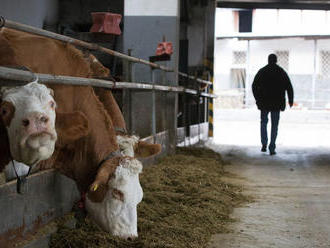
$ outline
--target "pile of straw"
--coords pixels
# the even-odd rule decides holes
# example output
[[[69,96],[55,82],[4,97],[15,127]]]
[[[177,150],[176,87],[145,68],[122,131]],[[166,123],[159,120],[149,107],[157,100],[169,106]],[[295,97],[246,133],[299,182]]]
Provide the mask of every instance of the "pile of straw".
[[[201,248],[206,246],[212,234],[224,232],[229,232],[225,225],[233,220],[228,217],[234,207],[246,201],[246,197],[241,194],[241,188],[223,182],[222,177],[224,173],[222,160],[220,155],[208,149],[194,148],[178,148],[177,154],[163,158],[157,165],[145,168],[141,175],[140,180],[144,193],[143,201],[138,206],[138,229],[139,237],[132,241],[121,240],[106,233],[93,224],[91,220],[87,219],[79,223],[74,230],[63,226],[51,237],[51,247],[56,248],[62,247],[81,248],[107,247],[126,248],[131,247],[142,248],[183,248],[192,247]]]

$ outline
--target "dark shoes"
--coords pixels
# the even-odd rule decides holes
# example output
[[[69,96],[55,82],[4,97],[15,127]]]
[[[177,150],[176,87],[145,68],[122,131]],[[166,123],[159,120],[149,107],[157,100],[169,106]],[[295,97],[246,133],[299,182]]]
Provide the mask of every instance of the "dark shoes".
[[[276,154],[275,149],[269,149],[269,154],[271,155],[275,155]],[[267,150],[267,146],[266,145],[262,145],[261,152],[266,152]]]
[[[270,150],[269,153],[271,155],[276,155],[276,154],[275,150]]]

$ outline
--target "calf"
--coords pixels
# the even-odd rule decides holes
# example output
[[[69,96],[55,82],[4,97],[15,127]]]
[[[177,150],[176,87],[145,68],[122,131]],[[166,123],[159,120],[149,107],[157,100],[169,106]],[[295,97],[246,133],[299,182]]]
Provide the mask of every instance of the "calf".
[[[87,195],[86,202],[86,209],[93,219],[102,229],[122,238],[133,238],[138,236],[137,229],[137,205],[142,201],[143,193],[139,180],[139,175],[142,170],[142,164],[137,159],[126,157],[119,159],[119,164],[116,169],[114,174],[107,182],[102,182],[102,176],[101,176],[103,169],[101,168],[99,173],[91,187],[95,187],[95,185],[101,185],[104,183],[108,189],[103,200],[100,202],[90,201],[90,195]]]

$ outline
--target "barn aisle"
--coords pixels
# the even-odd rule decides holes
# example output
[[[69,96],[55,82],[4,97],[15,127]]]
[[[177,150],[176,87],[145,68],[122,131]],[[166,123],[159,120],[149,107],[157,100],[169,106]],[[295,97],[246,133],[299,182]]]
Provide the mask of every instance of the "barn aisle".
[[[222,127],[220,134],[213,140],[218,143],[209,143],[210,147],[220,152],[227,163],[226,170],[237,175],[236,179],[230,179],[231,182],[243,185],[246,193],[254,197],[255,201],[235,210],[232,216],[238,221],[232,224],[233,233],[214,235],[208,248],[235,248],[240,247],[245,248],[256,247],[260,248],[287,247],[297,248],[306,247],[329,247],[330,243],[330,149],[329,145],[330,125],[328,118],[330,113],[326,111],[308,112],[289,111],[284,113],[280,124],[278,150],[277,156],[270,156],[259,151],[259,130],[258,111],[254,110],[248,110],[242,112],[235,110],[231,116],[227,110],[223,118],[216,124]],[[231,137],[233,145],[229,143]]]

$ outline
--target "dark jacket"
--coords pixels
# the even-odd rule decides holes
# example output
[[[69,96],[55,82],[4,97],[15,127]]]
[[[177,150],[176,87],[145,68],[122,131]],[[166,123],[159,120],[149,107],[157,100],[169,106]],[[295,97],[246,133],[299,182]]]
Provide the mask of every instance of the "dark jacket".
[[[293,89],[289,78],[287,74],[281,67],[276,64],[269,64],[259,70],[254,79],[252,86],[253,94],[255,98],[258,109],[262,110],[273,111],[284,111],[286,106],[285,92],[287,91],[289,102],[292,106],[294,97]]]

